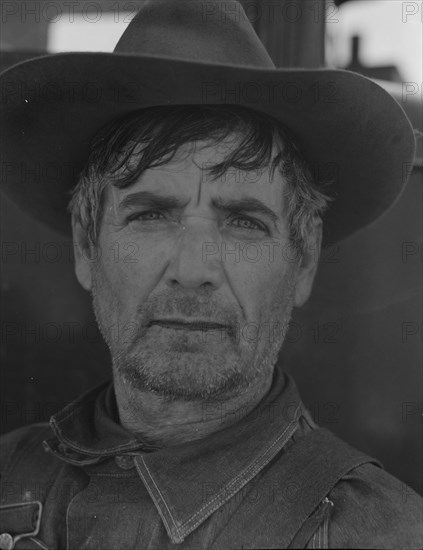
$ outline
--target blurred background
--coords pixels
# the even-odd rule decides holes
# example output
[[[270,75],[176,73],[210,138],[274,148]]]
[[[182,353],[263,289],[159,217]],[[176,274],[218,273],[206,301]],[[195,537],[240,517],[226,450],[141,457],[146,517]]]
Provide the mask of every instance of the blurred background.
[[[324,251],[312,298],[305,307],[297,311],[279,360],[294,376],[304,400],[317,422],[383,463],[386,469],[423,494],[422,370],[422,142],[420,138],[415,170],[399,202],[381,219],[358,234]],[[1,395],[0,428],[3,433],[28,423],[45,421],[65,404],[98,383],[110,377],[110,359],[94,323],[89,296],[78,286],[73,271],[72,245],[65,238],[27,216],[2,196],[1,201],[2,272],[1,283]],[[415,128],[422,130],[422,2],[353,0],[335,2],[327,0],[243,0],[245,11],[277,67],[329,67],[353,70],[377,81],[403,105]],[[55,1],[47,2],[8,0],[1,3],[1,42],[0,69],[37,55],[76,50],[111,51],[142,2],[138,1]]]

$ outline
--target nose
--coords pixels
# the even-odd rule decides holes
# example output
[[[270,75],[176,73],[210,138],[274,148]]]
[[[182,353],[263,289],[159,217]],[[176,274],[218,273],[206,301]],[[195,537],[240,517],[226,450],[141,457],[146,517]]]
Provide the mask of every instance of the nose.
[[[221,286],[223,279],[222,265],[217,250],[219,249],[218,232],[213,220],[192,216],[184,216],[182,231],[179,235],[179,239],[174,249],[165,275],[166,283],[170,286],[178,285],[187,289],[197,289],[203,287],[216,289]]]

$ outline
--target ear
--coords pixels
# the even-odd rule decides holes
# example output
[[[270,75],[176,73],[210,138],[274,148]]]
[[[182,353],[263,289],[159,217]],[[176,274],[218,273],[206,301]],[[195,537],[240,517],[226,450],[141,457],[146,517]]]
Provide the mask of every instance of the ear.
[[[313,223],[312,227],[310,228],[307,240],[304,245],[304,248],[299,267],[295,292],[294,303],[296,307],[302,306],[308,299],[311,293],[312,288],[318,265],[320,254],[322,239],[322,222],[320,220]]]
[[[90,291],[92,287],[91,258],[90,260],[90,246],[85,229],[83,229],[79,221],[72,215],[72,229],[74,246],[75,268],[76,277],[81,285],[85,290]]]

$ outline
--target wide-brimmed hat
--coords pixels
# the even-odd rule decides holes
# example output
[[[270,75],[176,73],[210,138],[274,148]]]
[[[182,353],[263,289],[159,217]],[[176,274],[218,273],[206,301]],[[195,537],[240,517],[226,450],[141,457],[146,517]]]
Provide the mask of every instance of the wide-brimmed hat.
[[[369,79],[348,71],[320,69],[277,69],[258,38],[239,3],[196,0],[151,0],[146,2],[124,32],[113,53],[87,52],[46,55],[13,66],[1,74],[1,122],[0,145],[2,168],[1,188],[15,202],[38,219],[62,232],[70,234],[70,220],[66,210],[72,188],[87,159],[91,140],[103,125],[117,117],[142,108],[164,105],[236,105],[251,108],[269,115],[285,124],[295,134],[318,181],[328,177],[334,181],[332,191],[335,199],[325,217],[324,243],[336,242],[376,219],[394,203],[405,186],[415,154],[415,140],[412,127],[401,106],[383,89]]]

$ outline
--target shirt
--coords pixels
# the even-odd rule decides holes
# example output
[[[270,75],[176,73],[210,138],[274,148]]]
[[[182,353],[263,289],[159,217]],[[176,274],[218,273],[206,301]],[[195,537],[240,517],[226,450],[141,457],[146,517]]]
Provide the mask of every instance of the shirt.
[[[342,455],[348,447],[333,436],[323,448],[310,446],[300,462],[293,452],[320,431],[302,403],[292,378],[276,369],[271,389],[254,410],[239,419],[240,411],[225,410],[224,404],[204,403],[204,416],[215,412],[219,405],[222,416],[233,415],[233,424],[202,439],[158,450],[142,442],[120,425],[112,383],[97,387],[53,416],[48,424],[30,425],[2,437],[3,466],[0,517],[0,548],[14,540],[15,548],[124,549],[212,549],[308,547],[314,548],[423,548],[423,500],[410,488],[384,471],[376,461],[359,454],[358,465],[348,470],[322,497],[318,506],[301,518],[335,462],[332,456],[338,444]]]

